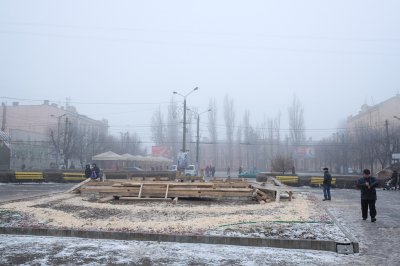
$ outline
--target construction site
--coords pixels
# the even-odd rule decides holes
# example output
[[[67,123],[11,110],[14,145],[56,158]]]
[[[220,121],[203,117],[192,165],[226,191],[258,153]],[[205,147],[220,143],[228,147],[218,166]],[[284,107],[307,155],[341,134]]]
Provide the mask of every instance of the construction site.
[[[347,235],[318,204],[316,198],[303,189],[286,186],[271,175],[262,182],[252,182],[243,179],[217,178],[206,181],[194,178],[186,180],[181,179],[173,180],[163,177],[133,177],[128,179],[96,180],[88,179],[76,185],[67,191],[46,196],[7,202],[0,205],[1,220],[0,225],[1,233],[60,236],[69,236],[90,238],[192,243],[221,244],[244,246],[274,247],[331,251],[341,253],[358,253],[358,244]]]

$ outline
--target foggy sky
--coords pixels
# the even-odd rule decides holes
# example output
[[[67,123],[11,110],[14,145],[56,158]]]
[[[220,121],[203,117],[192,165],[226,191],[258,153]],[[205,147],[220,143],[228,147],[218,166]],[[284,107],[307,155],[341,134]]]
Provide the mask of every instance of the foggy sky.
[[[225,139],[223,105],[225,95],[229,95],[237,108],[236,115],[237,124],[242,120],[245,108],[250,111],[250,120],[253,127],[261,123],[264,116],[275,117],[280,111],[282,135],[288,134],[287,110],[294,95],[298,97],[304,108],[306,136],[318,139],[328,136],[350,115],[356,115],[362,104],[376,104],[397,94],[400,90],[400,1],[337,0],[333,1],[207,1],[35,1],[1,0],[0,8],[0,97],[28,99],[20,104],[40,104],[46,99],[65,106],[66,97],[81,113],[96,119],[107,118],[110,124],[110,132],[114,133],[130,131],[138,133],[144,142],[150,141],[151,116],[158,107],[167,112],[167,105],[175,91],[185,94],[195,87],[200,87],[187,98],[188,106],[206,111],[210,98],[215,98],[218,104],[219,139]],[[202,135],[208,135],[205,115],[202,119]],[[12,103],[13,99],[0,98],[2,102]],[[174,96],[181,103],[182,98]]]

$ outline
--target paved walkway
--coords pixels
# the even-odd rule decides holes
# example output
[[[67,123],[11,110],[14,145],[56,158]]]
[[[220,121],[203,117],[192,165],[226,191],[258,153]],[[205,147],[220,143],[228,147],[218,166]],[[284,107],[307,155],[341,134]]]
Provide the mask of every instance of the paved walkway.
[[[360,191],[347,189],[333,189],[332,194],[332,201],[322,201],[323,196],[322,189],[319,190],[313,189],[312,192],[317,198],[321,199],[321,203],[351,235],[353,235],[360,245],[360,262],[367,263],[371,265],[400,265],[400,191],[389,191],[378,189],[377,194],[378,199],[376,203],[377,213],[377,221],[371,224],[370,217],[364,222],[361,216]]]

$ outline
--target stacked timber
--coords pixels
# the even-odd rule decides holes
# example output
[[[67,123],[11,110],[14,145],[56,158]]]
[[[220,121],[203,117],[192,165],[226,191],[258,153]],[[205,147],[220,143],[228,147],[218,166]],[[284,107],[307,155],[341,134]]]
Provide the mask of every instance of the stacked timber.
[[[112,181],[108,180],[104,182],[90,182],[82,186],[80,189],[82,196],[89,195],[96,195],[100,198],[107,197],[119,198],[124,197],[129,197],[139,199],[147,199],[151,198],[155,199],[192,198],[215,198],[219,199],[224,198],[242,198],[251,199],[254,191],[246,181],[214,182],[191,182],[187,183],[181,182],[166,182],[142,181],[138,182],[132,181]]]

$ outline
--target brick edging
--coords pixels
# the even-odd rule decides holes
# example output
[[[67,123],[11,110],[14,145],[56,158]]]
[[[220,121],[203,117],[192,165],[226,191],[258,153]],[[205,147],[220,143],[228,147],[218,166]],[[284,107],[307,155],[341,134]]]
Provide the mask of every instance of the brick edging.
[[[326,240],[294,239],[253,238],[249,237],[236,237],[218,236],[196,235],[183,235],[161,234],[149,233],[127,232],[93,231],[83,230],[61,229],[38,228],[22,227],[0,227],[0,234],[28,235],[43,236],[66,237],[72,237],[96,239],[134,240],[141,241],[177,242],[182,243],[192,243],[215,244],[231,245],[250,246],[278,248],[293,249],[301,249],[325,251],[337,252],[337,245],[354,245],[354,243],[338,243],[334,241]]]

